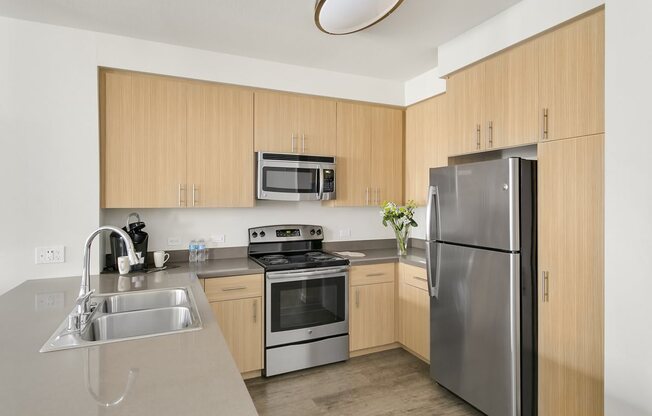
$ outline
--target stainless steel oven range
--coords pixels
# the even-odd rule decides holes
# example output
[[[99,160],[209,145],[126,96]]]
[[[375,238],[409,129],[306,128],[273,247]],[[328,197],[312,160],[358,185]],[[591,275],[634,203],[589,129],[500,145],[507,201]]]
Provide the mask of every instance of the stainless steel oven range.
[[[322,250],[323,228],[315,225],[277,225],[249,228],[249,256],[265,268],[265,375],[270,376],[349,359],[348,314],[348,260]]]

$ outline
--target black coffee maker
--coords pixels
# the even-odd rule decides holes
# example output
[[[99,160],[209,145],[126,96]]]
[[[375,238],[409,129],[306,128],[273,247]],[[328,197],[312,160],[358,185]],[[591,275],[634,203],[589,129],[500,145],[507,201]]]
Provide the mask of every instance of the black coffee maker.
[[[129,235],[133,242],[137,254],[140,254],[141,263],[136,265],[131,265],[131,270],[134,271],[142,270],[147,268],[146,261],[148,242],[148,233],[143,231],[146,225],[141,221],[138,213],[134,212],[129,214],[127,221],[127,226],[122,228]],[[122,256],[127,256],[127,250],[124,240],[115,232],[110,234],[111,257],[112,257],[109,263],[112,265],[114,270],[118,270],[117,259]],[[135,222],[129,222],[133,217],[137,218]]]

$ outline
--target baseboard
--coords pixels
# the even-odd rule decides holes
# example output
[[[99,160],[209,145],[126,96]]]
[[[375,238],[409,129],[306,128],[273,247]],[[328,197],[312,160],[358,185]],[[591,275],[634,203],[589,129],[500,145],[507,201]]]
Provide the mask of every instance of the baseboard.
[[[261,377],[262,375],[262,371],[260,370],[253,370],[255,371],[244,372],[246,373],[241,373],[242,378],[245,380],[253,378]]]
[[[401,344],[395,342],[393,343],[384,345],[370,348],[353,351],[350,352],[350,356],[351,358],[360,356],[374,353],[388,350],[392,349],[401,348]]]
[[[402,344],[399,344],[401,348],[408,352],[417,358],[423,361],[427,364],[430,364],[430,360],[424,357],[412,350],[406,346]]]

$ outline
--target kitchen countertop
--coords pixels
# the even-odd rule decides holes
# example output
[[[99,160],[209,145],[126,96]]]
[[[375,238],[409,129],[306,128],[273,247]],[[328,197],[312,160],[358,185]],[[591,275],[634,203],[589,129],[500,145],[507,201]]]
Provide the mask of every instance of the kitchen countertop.
[[[358,265],[373,264],[392,262],[401,262],[419,267],[426,268],[425,250],[416,248],[408,248],[408,255],[398,257],[396,248],[389,248],[387,249],[353,250],[349,251],[358,252],[366,255],[363,257],[348,257],[352,266]]]
[[[0,399],[2,414],[13,415],[207,415],[257,415],[256,410],[201,288],[196,273],[212,275],[242,273],[253,270],[245,259],[209,262],[194,270],[188,266],[142,275],[125,276],[103,275],[98,287],[98,276],[93,276],[91,286],[98,293],[116,292],[118,287],[146,289],[187,286],[192,290],[203,325],[202,330],[105,344],[91,347],[40,353],[40,348],[72,309],[80,284],[80,277],[29,280],[0,297],[0,375]],[[48,306],[37,303],[37,295],[62,294],[64,300],[61,305]],[[125,394],[130,376],[133,381]]]

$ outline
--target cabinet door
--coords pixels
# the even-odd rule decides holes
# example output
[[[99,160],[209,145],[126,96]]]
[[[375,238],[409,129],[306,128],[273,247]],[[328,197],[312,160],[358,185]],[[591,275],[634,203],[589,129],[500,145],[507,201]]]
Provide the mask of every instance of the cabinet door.
[[[429,361],[430,349],[430,298],[427,291],[406,283],[402,282],[399,285],[399,342],[424,359]]]
[[[195,83],[189,86],[188,111],[188,206],[197,207],[252,207],[254,203],[254,166],[253,135],[253,92],[249,90],[205,83]]]
[[[483,136],[486,149],[509,147],[537,142],[539,135],[539,124],[540,118],[538,95],[538,65],[537,42],[528,42],[498,55],[485,62],[485,91]]]
[[[101,120],[102,186],[102,208],[135,208],[176,207],[185,205],[185,195],[180,192],[185,183],[186,171],[186,83],[163,77],[115,71],[104,71],[101,77],[101,99],[102,105]]]
[[[413,200],[419,206],[425,205],[427,191],[429,183],[429,168],[447,166],[448,160],[448,106],[450,102],[447,94],[443,94],[406,108],[405,169],[405,201]]]
[[[310,97],[297,97],[299,111],[298,128],[297,151],[304,154],[333,156],[336,152],[336,102],[332,100],[322,99]]]
[[[264,151],[289,153],[298,151],[300,143],[298,117],[299,119],[299,101],[297,97],[290,94],[260,91],[255,91],[254,139],[254,147],[256,152]]]
[[[403,201],[403,111],[395,109],[373,106],[371,110],[371,168],[370,180],[372,205],[379,205],[384,201],[391,201],[400,205]]]
[[[564,26],[539,38],[539,57],[540,75],[539,88],[541,113],[547,108],[547,122],[542,130],[548,133],[542,133],[544,140],[562,139],[604,133],[604,9],[593,14]]]
[[[395,339],[394,328],[394,282],[351,287],[349,296],[350,344],[350,350],[352,351],[380,346],[393,343]]]
[[[262,297],[250,298],[215,302],[211,302],[211,308],[223,334],[240,372],[243,373],[262,369],[263,352]]]
[[[451,94],[452,115],[451,120],[452,122],[449,139],[450,154],[454,155],[475,152],[484,148],[483,142],[482,127],[483,122],[485,63],[479,63],[455,74],[449,79],[447,84],[450,90],[447,94]]]
[[[539,278],[538,328],[539,378],[539,415],[603,415],[603,376],[604,272],[603,268],[604,226],[604,135],[600,135],[538,144]]]
[[[371,106],[360,104],[337,102],[337,138],[336,161],[337,165],[336,178],[336,198],[334,204],[338,206],[365,206],[371,204],[370,174]]]

